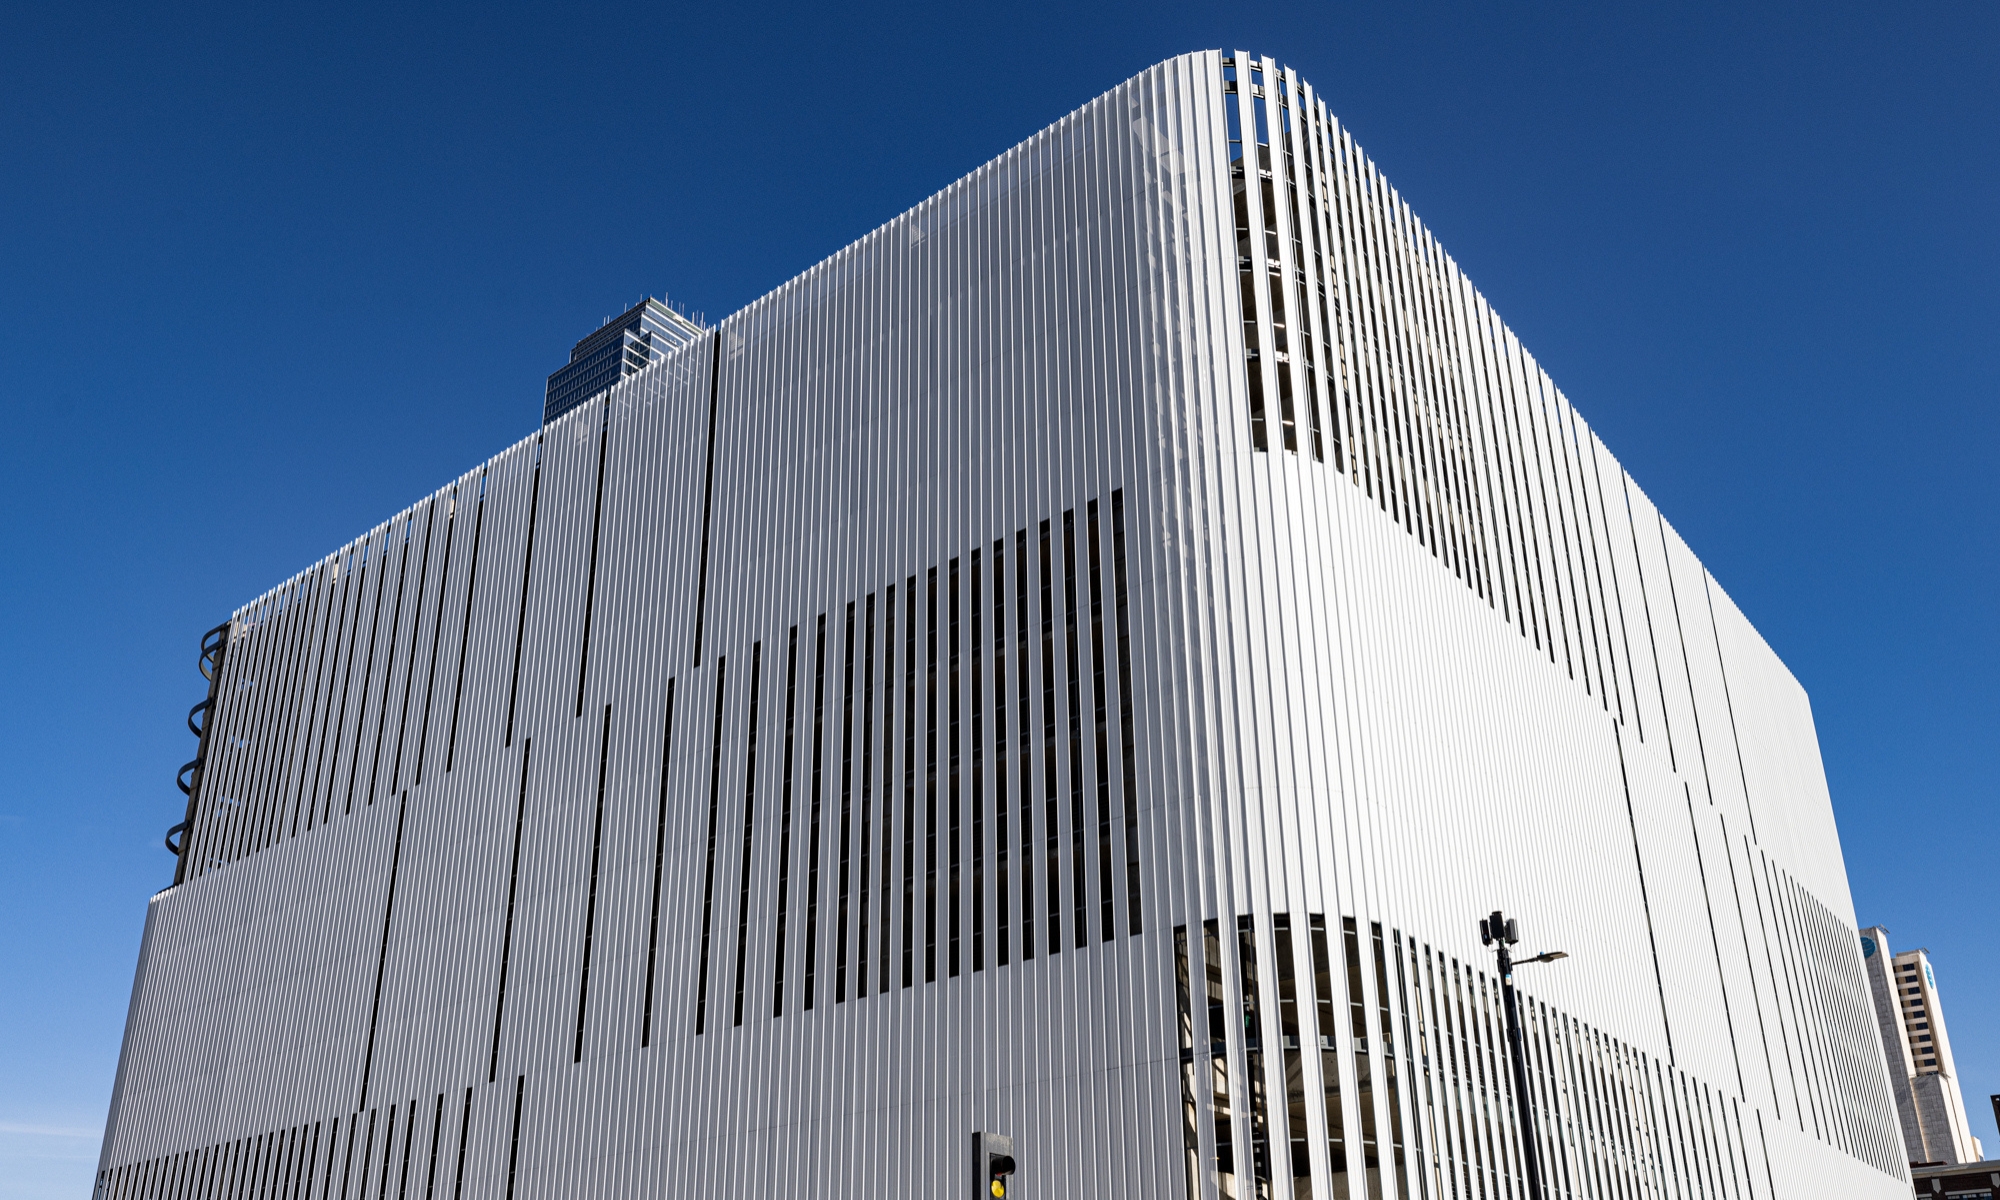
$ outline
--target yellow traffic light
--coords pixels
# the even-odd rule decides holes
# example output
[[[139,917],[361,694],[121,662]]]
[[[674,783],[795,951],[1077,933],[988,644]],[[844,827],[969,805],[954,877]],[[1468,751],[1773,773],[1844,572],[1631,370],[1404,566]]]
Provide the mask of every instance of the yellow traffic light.
[[[973,1137],[974,1195],[984,1200],[1007,1200],[1007,1178],[1016,1172],[1013,1137],[1007,1135],[979,1132],[974,1132]]]

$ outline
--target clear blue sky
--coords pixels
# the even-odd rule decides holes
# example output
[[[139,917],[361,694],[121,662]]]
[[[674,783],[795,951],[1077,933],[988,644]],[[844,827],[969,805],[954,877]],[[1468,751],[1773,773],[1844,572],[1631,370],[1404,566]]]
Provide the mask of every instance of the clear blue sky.
[[[537,425],[543,380],[575,340],[647,291],[723,316],[1146,65],[1191,48],[1242,46],[1288,60],[1318,87],[1812,693],[1859,916],[1933,952],[1975,1127],[2000,1155],[1986,1094],[2000,1090],[2000,962],[1995,961],[1996,400],[2000,393],[2000,6],[1976,4],[1645,6],[1061,5],[616,8],[337,6],[14,5],[0,33],[0,717],[0,1198],[86,1195],[116,1060],[146,897],[171,877],[159,834],[176,816],[197,636],[239,604]]]

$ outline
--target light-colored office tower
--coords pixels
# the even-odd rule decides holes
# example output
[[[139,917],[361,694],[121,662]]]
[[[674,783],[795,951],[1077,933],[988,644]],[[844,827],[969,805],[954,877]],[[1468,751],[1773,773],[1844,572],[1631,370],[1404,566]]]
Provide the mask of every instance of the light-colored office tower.
[[[1955,1165],[1983,1159],[1980,1140],[1971,1135],[1928,952],[1924,948],[1891,955],[1887,930],[1877,925],[1861,931],[1861,946],[1906,1147],[1913,1162]]]
[[[1208,51],[1169,60],[1120,85],[237,610],[208,644],[214,683],[175,883],[152,901],[102,1159],[102,1197],[486,1200],[638,1196],[967,1197],[974,1131],[1013,1138],[1013,1197],[1372,1200],[1521,1197],[1531,1152],[1556,1196],[1905,1198],[1911,1188],[1807,696],[1770,647],[1308,85],[1271,60]],[[1523,967],[1525,1090],[1517,1093],[1482,916],[1499,907],[1563,961]]]

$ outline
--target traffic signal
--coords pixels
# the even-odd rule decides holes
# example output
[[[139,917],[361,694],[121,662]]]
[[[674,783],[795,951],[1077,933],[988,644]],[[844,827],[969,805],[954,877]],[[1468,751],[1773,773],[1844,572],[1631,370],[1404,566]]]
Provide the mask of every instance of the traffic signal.
[[[980,1132],[974,1132],[973,1137],[974,1200],[1007,1200],[1009,1181],[1016,1169],[1013,1138],[1008,1135]]]

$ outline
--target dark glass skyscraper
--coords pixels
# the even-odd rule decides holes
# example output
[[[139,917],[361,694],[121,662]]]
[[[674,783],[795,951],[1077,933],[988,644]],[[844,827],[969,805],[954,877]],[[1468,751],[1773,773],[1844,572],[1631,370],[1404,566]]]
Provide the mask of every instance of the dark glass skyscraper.
[[[662,357],[693,342],[705,331],[701,325],[650,296],[575,345],[569,364],[548,377],[545,401],[544,423],[552,421]]]

